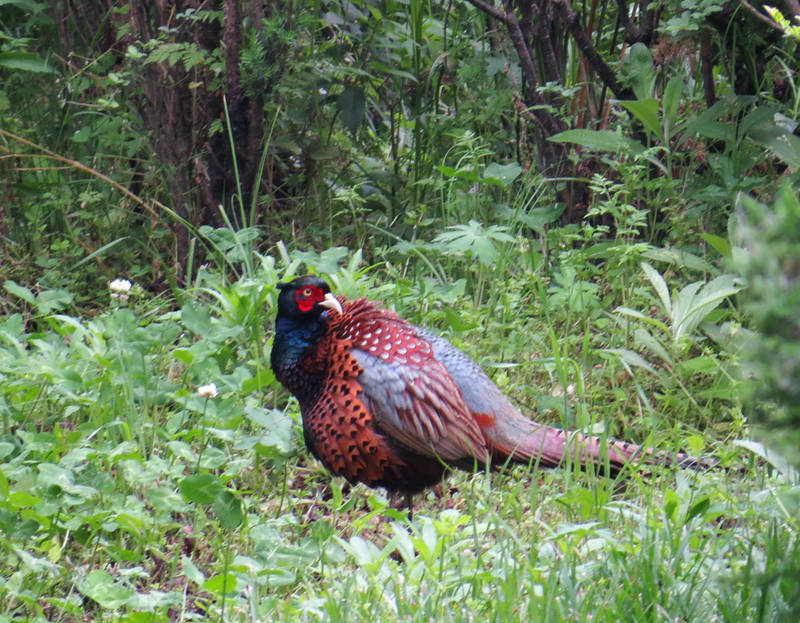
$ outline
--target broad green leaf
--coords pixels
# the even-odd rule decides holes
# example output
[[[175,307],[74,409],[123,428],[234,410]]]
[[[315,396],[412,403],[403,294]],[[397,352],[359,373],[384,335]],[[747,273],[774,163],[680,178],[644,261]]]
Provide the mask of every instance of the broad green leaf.
[[[172,351],[172,357],[178,361],[187,365],[191,364],[195,358],[195,356],[189,349],[180,348]]]
[[[465,322],[461,314],[458,313],[449,307],[445,307],[444,310],[445,317],[449,325],[457,332],[461,332],[473,328],[478,325],[473,322]]]
[[[137,537],[141,537],[143,535],[145,527],[145,522],[142,516],[129,513],[118,513],[114,518],[117,525],[121,531],[126,532]]]
[[[592,150],[616,153],[625,152],[637,154],[643,152],[644,148],[640,143],[615,131],[607,130],[574,129],[559,133],[549,138],[550,141],[562,143],[567,142],[575,143]]]
[[[643,42],[636,42],[629,50],[624,60],[624,67],[631,79],[632,88],[637,99],[642,100],[652,97],[655,83],[655,74],[652,55],[648,47]]]
[[[188,501],[203,504],[208,504],[212,503],[223,488],[221,481],[215,475],[204,473],[187,476],[181,481],[179,487],[182,495]]]
[[[34,506],[42,502],[42,499],[36,496],[23,491],[13,491],[8,495],[7,500],[9,506],[16,509],[29,508]]]
[[[546,226],[557,221],[566,208],[565,204],[560,203],[545,207],[541,207],[533,208],[526,213],[516,214],[515,218],[528,227],[540,234],[544,235]]]
[[[492,163],[484,169],[483,177],[483,181],[496,184],[505,188],[511,185],[520,175],[523,169],[518,163],[512,163],[501,165],[496,163]]]
[[[685,443],[686,447],[690,453],[696,456],[701,454],[705,450],[706,446],[706,441],[702,435],[693,434],[695,435],[690,435],[686,438]]]
[[[223,528],[227,530],[233,530],[239,526],[242,522],[244,517],[240,498],[228,490],[223,490],[218,494],[213,503],[213,509],[216,516]]]
[[[715,274],[719,271],[714,266],[702,258],[682,249],[668,248],[652,248],[645,251],[642,256],[652,260],[660,261],[702,272]]]
[[[12,280],[8,280],[4,282],[4,288],[12,294],[22,299],[29,304],[33,305],[35,301],[35,297],[31,291]]]
[[[676,75],[671,78],[664,89],[662,100],[662,111],[663,121],[671,126],[675,124],[679,107],[681,97],[685,81],[683,76]]]
[[[720,276],[705,284],[698,282],[686,285],[676,296],[673,312],[673,327],[674,337],[676,341],[682,336],[695,330],[701,321],[726,298],[739,292],[743,286],[738,278],[733,275],[726,274]]]
[[[189,557],[185,555],[181,557],[181,563],[183,575],[192,582],[201,586],[205,581],[205,577],[202,572]]]
[[[292,450],[292,435],[293,421],[284,413],[278,410],[267,410],[263,408],[249,405],[244,408],[247,418],[260,429],[260,436],[255,450],[261,455],[271,457],[289,454]]]
[[[673,365],[673,361],[669,354],[662,344],[651,334],[643,327],[639,327],[634,330],[633,336],[636,342],[648,350],[659,358],[664,362],[671,366]]]
[[[616,355],[621,361],[635,367],[638,367],[657,375],[655,368],[650,364],[640,355],[634,351],[627,349],[618,348],[614,349],[605,349],[605,351]]]
[[[721,255],[727,259],[731,259],[731,246],[729,241],[719,236],[712,234],[704,233],[699,236],[704,240]]]
[[[670,311],[674,340],[678,340],[679,335],[690,332],[686,327],[693,306],[697,312],[695,296],[705,283],[701,281],[686,284],[675,296],[673,307]]]
[[[17,446],[9,442],[5,441],[0,441],[0,460],[2,460],[9,456],[16,450]]]
[[[453,167],[446,165],[438,165],[434,168],[439,172],[446,178],[452,178],[456,176],[457,170]]]
[[[702,497],[693,504],[688,511],[684,520],[684,522],[688,522],[695,517],[704,515],[710,506],[710,499],[707,495]]]
[[[493,242],[514,242],[515,238],[506,232],[507,227],[494,225],[486,227],[473,219],[467,224],[462,224],[448,227],[448,231],[438,234],[432,244],[439,246],[445,253],[462,253],[476,255],[480,263],[487,266],[492,263],[497,255],[497,250]]]
[[[26,71],[36,73],[46,73],[55,74],[59,72],[49,65],[46,60],[35,54],[25,52],[13,51],[0,53],[0,67],[4,67],[8,69]]]
[[[224,574],[220,574],[212,577],[203,583],[203,588],[215,595],[231,595],[237,593],[237,578],[235,574],[231,572]]]
[[[174,487],[158,486],[146,490],[145,495],[146,499],[155,510],[166,513],[173,512],[183,512],[187,509],[184,499],[174,491]]]
[[[111,610],[116,610],[129,602],[134,595],[134,591],[130,588],[122,584],[115,581],[107,571],[100,569],[95,569],[77,582],[78,589],[81,593],[97,602],[104,608]]]
[[[720,364],[715,356],[700,356],[682,361],[677,364],[676,368],[692,374],[697,373],[709,374],[718,372],[720,369]],[[727,392],[730,392],[730,388],[728,388]]]
[[[272,384],[275,380],[274,372],[269,368],[262,368],[253,376],[245,380],[242,384],[242,391],[245,393],[258,392]]]
[[[196,462],[197,458],[197,455],[189,444],[183,441],[169,441],[167,446],[171,453],[177,458],[183,459],[188,464]]]
[[[43,314],[48,314],[55,310],[61,310],[72,302],[72,297],[67,291],[60,289],[54,289],[41,292],[36,298],[36,306],[39,312]]]
[[[435,168],[446,177],[450,179],[455,178],[464,180],[470,182],[476,182],[480,179],[476,170],[472,168],[461,168],[457,169],[446,165],[439,165]]]
[[[7,478],[2,470],[0,470],[0,501],[6,500],[8,496],[10,491],[9,482]]]
[[[673,522],[676,522],[678,518],[678,511],[680,504],[680,500],[676,492],[670,489],[665,492],[665,500],[664,511],[667,518]]]
[[[738,128],[738,132],[742,135],[747,134],[759,127],[768,128],[774,125],[774,119],[777,109],[770,105],[762,105],[754,108],[747,113],[741,121]]]
[[[618,306],[614,311],[623,315],[641,320],[653,325],[666,332],[668,331],[668,327],[661,321],[648,315],[636,310],[622,306]]]
[[[54,486],[66,490],[72,485],[72,472],[52,463],[40,463],[37,467],[39,474],[37,480],[38,484],[44,487]]]
[[[343,548],[352,555],[358,565],[363,566],[371,565],[382,557],[381,550],[373,543],[359,536],[352,536],[349,541],[340,541]]]
[[[790,169],[795,172],[800,170],[800,138],[787,129],[772,122],[752,127],[747,136],[785,162]]]
[[[664,139],[661,126],[658,117],[658,100],[651,98],[634,101],[621,101],[620,104],[633,114],[636,119],[640,121],[647,131],[660,139]]]
[[[690,136],[699,135],[707,138],[718,139],[730,143],[736,140],[736,125],[723,120],[728,116],[738,114],[745,104],[741,101],[731,98],[727,98],[719,101],[689,121],[686,127],[684,136]]]
[[[200,336],[209,335],[213,330],[210,309],[206,306],[197,304],[192,301],[187,301],[184,305],[181,311],[181,319],[184,325],[187,329]]]
[[[667,314],[671,314],[672,306],[669,290],[666,283],[661,275],[653,266],[646,262],[642,262],[641,266],[657,293]]]

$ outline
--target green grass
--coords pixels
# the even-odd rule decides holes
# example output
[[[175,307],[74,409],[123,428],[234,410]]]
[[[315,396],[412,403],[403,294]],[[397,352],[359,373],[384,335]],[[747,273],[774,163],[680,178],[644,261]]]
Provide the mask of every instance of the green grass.
[[[0,321],[0,548],[0,621],[142,621],[203,620],[394,621],[796,621],[800,604],[800,488],[786,475],[732,445],[732,439],[748,434],[731,392],[703,393],[719,382],[716,371],[731,364],[731,353],[701,340],[683,344],[670,355],[717,365],[668,370],[645,349],[638,351],[653,369],[628,365],[607,349],[625,347],[625,332],[601,310],[621,303],[640,310],[653,298],[636,266],[628,276],[639,281],[637,295],[546,281],[521,281],[517,274],[496,274],[493,281],[503,293],[490,314],[472,298],[417,280],[402,281],[362,275],[355,262],[338,273],[339,290],[394,302],[403,315],[437,328],[478,359],[525,411],[548,421],[607,428],[614,434],[668,449],[689,445],[718,456],[723,468],[698,474],[659,469],[648,475],[630,472],[616,481],[568,469],[532,473],[522,466],[488,473],[452,473],[440,487],[416,497],[413,518],[390,507],[383,493],[334,479],[303,450],[297,405],[280,390],[267,366],[277,268],[265,257],[256,273],[231,284],[205,272],[174,311],[135,288],[127,305],[113,299],[89,317],[69,316],[68,297],[48,310],[26,304]],[[196,394],[198,385],[215,382],[220,395],[206,399]],[[591,283],[591,276],[576,275],[570,283]]]

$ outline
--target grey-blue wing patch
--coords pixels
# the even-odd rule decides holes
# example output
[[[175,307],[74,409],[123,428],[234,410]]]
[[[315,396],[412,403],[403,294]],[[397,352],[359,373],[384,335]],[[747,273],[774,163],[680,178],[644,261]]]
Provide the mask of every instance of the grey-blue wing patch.
[[[432,346],[435,358],[442,363],[461,392],[463,399],[470,411],[474,414],[487,414],[495,416],[502,413],[512,413],[520,415],[518,410],[505,396],[480,367],[464,353],[444,339],[425,329],[415,327],[419,335]]]
[[[439,457],[449,462],[469,457],[486,458],[485,442],[467,407],[444,366],[432,358],[423,365],[414,365],[386,360],[359,349],[352,349],[351,353],[363,369],[357,380],[362,388],[361,400],[366,404],[376,423],[397,441],[422,454]]]

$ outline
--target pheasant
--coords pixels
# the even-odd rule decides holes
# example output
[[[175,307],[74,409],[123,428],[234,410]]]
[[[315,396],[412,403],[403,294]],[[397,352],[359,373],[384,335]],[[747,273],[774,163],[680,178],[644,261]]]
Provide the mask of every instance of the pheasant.
[[[392,493],[411,495],[439,482],[448,466],[471,470],[489,463],[502,464],[508,461],[555,468],[568,456],[583,467],[594,464],[615,474],[632,460],[694,467],[700,460],[685,454],[656,453],[631,443],[570,432],[531,421],[520,413],[475,362],[440,336],[413,325],[364,298],[348,301],[331,293],[329,285],[319,277],[305,276],[277,286],[280,290],[271,365],[278,380],[297,398],[301,410],[306,448],[334,474],[374,487],[382,486]]]

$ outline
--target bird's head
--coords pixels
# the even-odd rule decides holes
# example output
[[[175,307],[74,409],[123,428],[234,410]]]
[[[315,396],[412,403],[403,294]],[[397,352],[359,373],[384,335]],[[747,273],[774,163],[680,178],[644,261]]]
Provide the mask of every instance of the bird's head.
[[[278,302],[278,317],[288,318],[296,320],[310,320],[318,318],[326,309],[335,311],[341,315],[343,311],[341,305],[331,292],[329,286],[323,279],[313,276],[303,276],[286,283],[278,283],[277,287],[280,291]]]

